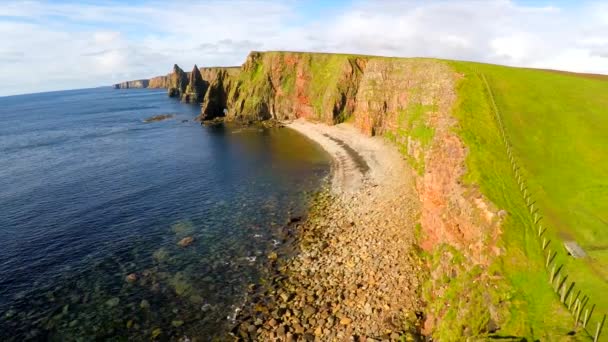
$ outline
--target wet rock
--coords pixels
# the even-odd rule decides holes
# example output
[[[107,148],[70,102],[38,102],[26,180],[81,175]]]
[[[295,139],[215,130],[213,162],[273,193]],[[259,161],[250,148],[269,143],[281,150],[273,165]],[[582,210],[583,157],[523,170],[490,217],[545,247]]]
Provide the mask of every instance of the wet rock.
[[[151,335],[153,339],[157,338],[158,337],[162,334],[162,330],[160,328],[157,328],[153,329],[153,330]]]
[[[156,115],[148,118],[143,121],[146,123],[162,121],[170,119],[174,117],[174,114],[163,114],[159,115]]]
[[[157,261],[159,262],[164,261],[168,258],[169,254],[168,251],[164,248],[160,248],[153,253],[153,258]]]
[[[194,240],[194,238],[190,236],[182,239],[178,242],[178,245],[182,247],[186,247],[192,244]]]
[[[12,309],[11,309],[7,311],[4,316],[5,319],[10,319],[14,317],[16,313],[16,310]]]
[[[186,220],[175,223],[171,227],[172,232],[176,234],[178,236],[188,236],[192,234],[194,232],[195,228],[193,223],[189,221]]]
[[[120,299],[117,297],[113,297],[105,302],[105,304],[109,307],[115,307],[120,303]]]
[[[136,274],[134,273],[132,273],[126,276],[126,281],[130,283],[134,283],[138,278]]]

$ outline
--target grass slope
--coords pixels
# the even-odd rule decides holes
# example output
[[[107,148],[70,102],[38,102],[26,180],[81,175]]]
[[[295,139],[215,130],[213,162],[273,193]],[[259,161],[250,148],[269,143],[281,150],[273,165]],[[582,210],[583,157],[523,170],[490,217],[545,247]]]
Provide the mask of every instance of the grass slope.
[[[564,338],[584,339],[589,337],[583,332],[567,338],[568,331],[573,330],[573,320],[551,289],[544,265],[544,256],[531,228],[532,222],[513,175],[493,114],[485,85],[478,74],[483,73],[488,80],[516,155],[536,204],[540,208],[553,250],[558,250],[557,265],[563,264],[570,281],[576,281],[576,288],[589,295],[597,306],[588,326],[590,331],[594,331],[597,320],[608,311],[608,232],[608,96],[608,82],[575,75],[464,62],[448,62],[455,70],[464,75],[458,87],[459,101],[454,113],[459,120],[459,134],[469,149],[466,181],[480,186],[481,190],[498,206],[507,210],[510,214],[503,227],[503,242],[506,252],[494,266],[504,274],[513,288],[510,321],[499,331],[504,334],[551,340]],[[588,259],[576,259],[566,256],[562,243],[563,239],[574,239],[590,254]]]

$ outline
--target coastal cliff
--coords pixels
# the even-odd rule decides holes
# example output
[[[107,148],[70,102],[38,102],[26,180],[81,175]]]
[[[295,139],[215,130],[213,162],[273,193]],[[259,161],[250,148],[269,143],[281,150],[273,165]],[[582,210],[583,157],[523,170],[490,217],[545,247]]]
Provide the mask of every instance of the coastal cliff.
[[[149,86],[149,80],[145,79],[140,79],[142,80],[136,80],[123,82],[112,85],[114,89],[121,89],[142,88],[148,88]]]
[[[185,102],[196,103],[202,103],[208,90],[211,85],[212,93],[210,102],[214,102],[216,98],[221,97],[218,93],[219,90],[225,91],[224,80],[229,83],[228,79],[235,79],[235,77],[240,71],[241,67],[204,67],[200,68],[195,64],[191,72],[185,72],[175,63],[171,73],[163,76],[158,76],[146,79],[122,82],[112,86],[116,89],[140,88],[167,89],[168,96],[178,98]]]
[[[432,335],[447,329],[455,323],[469,325],[477,319],[471,315],[479,315],[478,303],[470,304],[446,301],[440,296],[447,291],[454,291],[455,283],[445,284],[438,280],[454,276],[454,268],[445,257],[444,248],[450,248],[450,255],[457,255],[467,261],[460,271],[464,276],[473,270],[485,270],[497,256],[496,241],[500,235],[500,219],[496,219],[496,209],[479,191],[462,186],[461,179],[465,171],[466,148],[454,131],[456,122],[451,113],[457,101],[456,90],[458,80],[462,77],[445,62],[429,59],[407,59],[357,55],[289,52],[251,52],[241,68],[201,68],[199,73],[187,73],[175,65],[171,74],[151,79],[149,87],[167,88],[169,96],[174,96],[186,101],[202,101],[199,121],[221,118],[230,121],[293,120],[300,119],[333,125],[348,121],[366,136],[381,136],[394,144],[415,171],[415,189],[419,208],[418,221],[421,228],[418,244],[430,255],[438,255],[439,265],[434,266],[425,289],[427,305],[424,333]],[[483,317],[490,317],[492,322],[502,322],[502,308],[498,303],[489,301],[483,310]],[[467,332],[464,336],[473,336],[488,329],[484,326],[475,326],[476,331]],[[462,316],[452,320],[446,319],[450,310],[458,310]],[[482,296],[495,297],[490,290],[480,290]],[[434,257],[427,262],[436,262]]]
[[[357,55],[288,52],[251,52],[242,67],[226,68],[200,68],[200,78],[175,66],[172,74],[151,79],[148,86],[169,89],[168,94],[201,102],[200,121],[218,119],[247,123],[268,120],[313,122],[352,128],[367,136],[391,142],[414,172],[403,170],[403,177],[413,177],[414,197],[398,197],[414,206],[416,213],[399,223],[405,234],[412,234],[412,226],[416,226],[416,248],[420,248],[420,263],[410,259],[407,270],[416,269],[425,280],[420,287],[415,280],[406,285],[420,290],[422,299],[414,329],[437,340],[463,340],[485,336],[539,336],[532,331],[551,331],[543,336],[549,339],[563,333],[564,309],[554,307],[554,298],[539,285],[542,281],[521,282],[522,274],[533,279],[544,279],[544,256],[538,257],[528,253],[527,241],[519,241],[526,223],[512,215],[522,209],[504,193],[514,189],[503,150],[493,147],[501,145],[501,134],[495,120],[491,95],[480,69],[503,77],[501,67],[471,63],[419,58],[397,58]],[[263,328],[255,321],[242,324],[244,337],[252,331],[265,331],[272,337],[278,321],[286,331],[326,336],[327,326],[319,330],[300,325],[311,317],[273,316]],[[277,284],[288,307],[310,312],[309,297],[302,298]],[[540,303],[554,310],[560,319],[544,322],[534,320],[540,313],[531,309]],[[369,316],[370,309],[363,312],[350,299],[330,304],[332,312],[346,305],[353,315]],[[339,146],[344,144],[343,129],[334,132],[321,130],[316,137],[329,139]],[[307,291],[308,272],[303,278],[293,280],[293,288],[301,286]],[[313,271],[326,267],[317,265],[316,257],[305,261]],[[379,205],[373,199],[361,212],[376,211]],[[383,229],[389,226],[389,219],[379,220],[373,226]],[[385,219],[399,205],[395,204],[378,216]],[[358,220],[344,221],[349,228],[357,226]],[[344,289],[331,289],[329,296],[333,298]],[[351,320],[345,318],[339,323],[352,328]],[[380,189],[375,183],[366,195]],[[316,230],[320,227],[312,220],[311,229]],[[351,139],[350,147],[356,145],[357,139]],[[335,272],[342,275],[342,264]],[[326,241],[314,241],[324,247]],[[343,207],[353,207],[346,200]],[[378,160],[373,154],[369,160]],[[533,267],[532,256],[537,258]]]
[[[239,72],[219,73],[211,82],[202,104],[200,119],[207,120],[219,117],[234,121],[283,120],[303,119],[332,125],[344,122],[350,123],[367,136],[383,136],[394,144],[417,173],[415,185],[419,204],[419,224],[421,228],[418,245],[429,254],[429,280],[424,290],[428,307],[425,311],[424,333],[430,335],[441,334],[455,324],[461,324],[469,329],[462,334],[463,338],[493,330],[508,317],[506,304],[490,300],[485,303],[452,301],[443,298],[443,293],[463,291],[459,282],[442,282],[445,278],[458,277],[468,279],[474,273],[489,284],[495,282],[487,272],[501,253],[497,246],[500,237],[502,220],[497,209],[479,190],[463,185],[461,180],[466,172],[465,164],[467,149],[455,130],[458,124],[451,112],[457,104],[457,85],[462,76],[446,62],[429,59],[409,59],[354,55],[287,52],[251,52]],[[476,288],[474,294],[480,298],[497,298],[494,289]],[[451,258],[460,258],[467,261],[456,271]],[[457,318],[448,319],[452,312],[460,312]]]

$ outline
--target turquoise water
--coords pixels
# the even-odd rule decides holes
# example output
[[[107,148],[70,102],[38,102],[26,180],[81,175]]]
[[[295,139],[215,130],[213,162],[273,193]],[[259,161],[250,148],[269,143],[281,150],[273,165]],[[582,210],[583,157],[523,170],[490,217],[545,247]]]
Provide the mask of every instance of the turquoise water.
[[[281,228],[290,217],[305,214],[307,195],[320,187],[329,172],[329,159],[320,147],[297,133],[285,128],[266,129],[230,127],[204,127],[193,121],[201,108],[169,99],[163,90],[118,90],[101,88],[4,97],[0,99],[0,224],[0,340],[84,340],[122,337],[134,340],[193,338],[206,340],[225,335],[232,323],[230,318],[242,303],[247,286],[257,281],[269,252],[279,247],[285,238]],[[160,114],[175,114],[172,119],[144,124],[143,119]],[[177,242],[188,237],[194,238],[191,245],[182,248]],[[130,274],[136,275],[131,282],[125,278]]]

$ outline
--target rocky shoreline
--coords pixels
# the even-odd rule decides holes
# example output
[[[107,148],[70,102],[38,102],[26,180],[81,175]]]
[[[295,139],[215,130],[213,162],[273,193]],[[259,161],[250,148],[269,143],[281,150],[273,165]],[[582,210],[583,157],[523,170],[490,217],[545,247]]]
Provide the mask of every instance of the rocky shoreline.
[[[319,143],[334,158],[331,187],[319,193],[312,202],[308,217],[304,220],[289,222],[289,229],[295,236],[291,246],[298,252],[294,255],[284,257],[272,251],[268,256],[272,271],[260,286],[251,286],[245,306],[236,317],[237,324],[232,332],[237,340],[286,341],[339,341],[346,340],[363,341],[418,340],[422,317],[419,291],[423,264],[418,255],[415,243],[415,226],[419,211],[413,173],[397,151],[381,139],[364,136],[348,125],[328,126],[298,120],[287,125]]]

